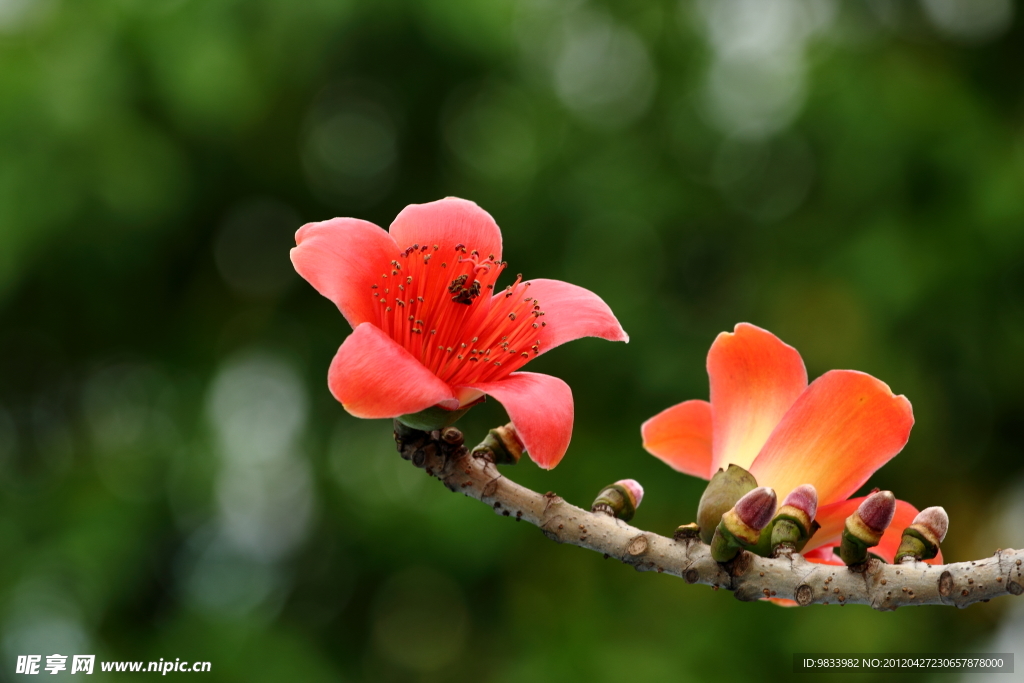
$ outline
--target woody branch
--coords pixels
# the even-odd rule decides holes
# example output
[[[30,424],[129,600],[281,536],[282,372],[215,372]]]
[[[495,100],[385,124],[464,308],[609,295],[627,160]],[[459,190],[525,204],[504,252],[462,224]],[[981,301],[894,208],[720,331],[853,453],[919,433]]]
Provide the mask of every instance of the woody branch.
[[[953,605],[961,608],[996,597],[1024,594],[1024,550],[998,550],[993,556],[979,560],[936,566],[920,562],[888,564],[873,559],[858,567],[811,563],[798,554],[779,558],[766,558],[744,551],[727,564],[714,561],[709,546],[697,538],[669,538],[634,527],[608,514],[591,512],[572,505],[554,493],[539,494],[504,477],[491,460],[470,453],[459,430],[450,427],[442,432],[415,431],[396,422],[396,441],[400,455],[445,484],[446,488],[489,504],[497,514],[536,525],[549,539],[586,548],[633,566],[638,571],[654,571],[681,577],[688,583],[729,590],[742,602],[771,597],[794,599],[799,605],[822,604],[865,604],[882,611],[909,605]]]

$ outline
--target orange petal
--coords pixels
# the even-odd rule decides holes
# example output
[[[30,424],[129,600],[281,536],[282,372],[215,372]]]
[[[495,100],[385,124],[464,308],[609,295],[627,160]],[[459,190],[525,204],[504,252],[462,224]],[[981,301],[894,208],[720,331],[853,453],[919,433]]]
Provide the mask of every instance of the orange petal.
[[[769,332],[748,323],[739,323],[732,333],[720,333],[708,353],[707,368],[710,379],[710,395],[713,408],[713,458],[711,472],[732,463],[748,469],[778,423],[807,386],[807,373],[799,353]]]
[[[291,250],[291,260],[298,273],[315,287],[319,293],[333,301],[353,328],[364,322],[378,322],[379,315],[376,297],[371,295],[371,288],[390,267],[390,263],[399,253],[398,246],[388,233],[372,223],[352,218],[336,218],[331,220],[306,224],[296,234],[296,247]]]
[[[710,479],[712,472],[712,420],[710,403],[702,400],[691,400],[676,405],[665,410],[646,421],[641,428],[644,449],[678,471],[705,479]]]
[[[770,602],[778,606],[785,607],[797,607],[798,603],[794,601],[789,599],[779,598],[774,598],[771,597],[767,598],[761,598],[762,601]]]
[[[607,304],[596,294],[586,289],[570,283],[548,279],[536,279],[525,282],[529,285],[528,293],[544,311],[545,317],[537,319],[547,323],[536,331],[540,344],[540,353],[544,353],[566,342],[585,337],[597,337],[612,341],[628,342],[629,338]],[[494,297],[503,297],[504,293],[500,292]]]
[[[812,561],[821,561],[832,564],[842,564],[841,560],[832,554],[831,548],[839,545],[846,518],[855,511],[867,496],[842,501],[821,507],[815,519],[821,526],[804,550],[805,557]],[[902,539],[903,530],[911,525],[919,511],[911,504],[897,499],[895,513],[892,521],[878,545],[868,551],[892,563]],[[941,550],[936,558],[926,561],[930,564],[943,564]]]
[[[574,418],[574,409],[571,389],[563,380],[549,375],[527,372],[518,372],[498,381],[466,385],[492,397],[502,404],[522,441],[531,459],[544,469],[551,469],[557,465],[564,455],[570,443]]]
[[[415,413],[440,403],[458,403],[451,388],[431,372],[407,351],[371,323],[363,323],[344,341],[332,362],[328,374],[328,384],[333,395],[351,415],[363,418],[388,418]]]
[[[493,255],[494,261],[500,262],[502,253],[502,240],[500,230],[491,215],[473,202],[453,197],[449,197],[433,202],[409,205],[401,211],[390,226],[390,234],[402,250],[416,244],[423,246],[438,246],[445,258],[459,245],[463,245],[468,251],[477,250],[483,259]]]
[[[817,488],[820,506],[843,500],[860,488],[874,472],[901,450],[907,442],[914,420],[910,403],[904,396],[894,396],[886,384],[865,373],[847,370],[833,370],[815,380],[785,415],[749,469],[760,485],[771,486],[781,498],[802,483],[811,483]]]
[[[821,546],[810,550],[804,549],[803,556],[810,562],[818,564],[827,564],[839,566],[844,566],[845,564],[841,558],[835,554],[835,549],[839,546],[838,542],[834,544]]]

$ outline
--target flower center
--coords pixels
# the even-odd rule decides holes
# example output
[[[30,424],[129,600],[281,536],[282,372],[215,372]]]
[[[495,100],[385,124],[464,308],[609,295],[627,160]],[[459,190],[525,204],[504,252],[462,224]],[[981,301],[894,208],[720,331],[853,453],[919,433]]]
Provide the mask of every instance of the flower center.
[[[469,252],[461,243],[448,256],[441,254],[439,245],[412,245],[392,262],[390,271],[382,273],[380,283],[372,285],[371,294],[378,303],[379,327],[440,378],[453,386],[492,381],[503,378],[540,353],[540,328],[547,325],[539,302],[529,295],[529,283],[523,283],[521,275],[501,293],[493,295],[496,280],[506,266],[506,262],[495,262],[493,255],[482,259],[476,250]]]

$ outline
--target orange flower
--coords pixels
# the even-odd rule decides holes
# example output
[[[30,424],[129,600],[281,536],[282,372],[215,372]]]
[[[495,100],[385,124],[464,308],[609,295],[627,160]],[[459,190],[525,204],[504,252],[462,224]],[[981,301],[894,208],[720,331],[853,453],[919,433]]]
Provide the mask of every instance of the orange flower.
[[[864,497],[848,499],[876,470],[902,450],[908,440],[914,421],[911,405],[904,396],[895,396],[886,384],[865,373],[849,370],[831,370],[808,385],[806,369],[798,352],[764,329],[741,322],[732,333],[721,333],[711,347],[707,361],[711,401],[693,400],[673,406],[645,422],[641,429],[645,449],[678,471],[708,480],[720,468],[735,464],[751,472],[760,486],[773,487],[780,500],[800,484],[810,483],[817,489],[819,505],[815,519],[821,526],[802,552],[811,561],[842,564],[831,550],[840,544],[844,521],[856,509]],[[893,522],[872,552],[891,562],[900,543],[902,530],[910,525],[918,510],[905,501],[898,501]],[[930,563],[941,564],[941,554]]]
[[[345,217],[306,225],[298,231],[291,255],[295,269],[323,295],[334,302],[355,331],[340,346],[328,372],[328,387],[349,413],[361,418],[403,418],[413,426],[439,427],[450,423],[487,394],[502,403],[532,459],[548,470],[559,462],[569,445],[573,421],[572,390],[559,378],[517,370],[536,357],[565,342],[589,335],[624,342],[629,339],[604,301],[590,291],[568,283],[544,279],[522,281],[521,276],[503,290],[494,290],[503,268],[501,232],[491,216],[474,203],[453,197],[433,202],[405,207],[387,231],[365,221]]]

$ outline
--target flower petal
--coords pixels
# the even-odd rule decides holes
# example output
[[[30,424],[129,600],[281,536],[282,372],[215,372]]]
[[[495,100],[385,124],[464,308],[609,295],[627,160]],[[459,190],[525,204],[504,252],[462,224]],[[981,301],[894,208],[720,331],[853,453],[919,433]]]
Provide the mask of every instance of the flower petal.
[[[541,468],[548,469],[555,467],[565,454],[571,438],[574,415],[573,400],[570,387],[563,380],[548,375],[526,372],[516,372],[499,381],[467,385],[494,398],[502,404],[531,457]]]
[[[862,486],[873,473],[902,449],[907,442],[914,420],[911,405],[904,396],[894,396],[886,384],[867,374],[849,370],[833,370],[815,380],[785,415],[749,469],[760,484],[773,487],[781,498],[801,483],[811,483],[816,487],[821,505],[843,500]]]
[[[799,606],[798,603],[792,600],[783,598],[774,598],[771,597],[767,598],[761,598],[762,601],[770,602],[778,606],[783,607],[795,607]]]
[[[566,282],[549,279],[529,280],[529,295],[536,299],[545,315],[539,319],[547,324],[538,329],[541,354],[566,342],[585,337],[599,337],[607,340],[628,342],[628,337],[609,307],[598,295],[584,288]],[[505,296],[502,292],[495,297]]]
[[[832,564],[843,564],[841,560],[833,554],[832,549],[840,544],[846,518],[853,513],[866,498],[866,496],[836,502],[820,508],[815,519],[821,526],[803,551],[808,560]],[[901,542],[903,530],[910,526],[918,513],[917,509],[908,502],[897,500],[895,513],[892,522],[884,534],[879,544],[868,551],[892,563]],[[941,551],[936,558],[926,561],[930,564],[943,564]]]
[[[701,400],[690,400],[671,407],[647,420],[641,427],[644,449],[678,471],[707,480],[711,478],[712,446],[712,419],[710,402]]]
[[[818,564],[827,564],[839,566],[844,566],[845,564],[841,558],[835,553],[835,549],[840,544],[837,542],[832,544],[822,546],[809,550],[805,549],[802,554],[808,561]]]
[[[477,250],[483,259],[493,255],[495,261],[501,261],[502,243],[500,230],[491,215],[473,202],[453,197],[422,204],[411,204],[401,211],[390,226],[390,234],[402,250],[415,244],[424,245],[438,245],[442,254],[451,253],[455,246],[461,244],[469,250]]]
[[[438,404],[457,406],[457,401],[451,388],[426,368],[406,350],[372,324],[363,322],[342,344],[332,362],[328,374],[328,385],[333,395],[351,415],[362,418],[389,418],[417,412]]]
[[[336,218],[328,221],[306,224],[296,232],[296,247],[291,250],[291,259],[297,272],[324,296],[333,301],[353,328],[364,322],[378,322],[377,299],[371,295],[371,286],[377,283],[399,251],[397,244],[387,232],[372,223],[352,218]]]
[[[720,333],[708,353],[707,368],[710,380],[710,396],[713,409],[713,453],[712,472],[731,463],[749,470],[752,463],[778,423],[807,386],[807,373],[799,353],[769,332],[748,323],[737,324],[733,333]],[[786,494],[779,491],[780,500]]]

